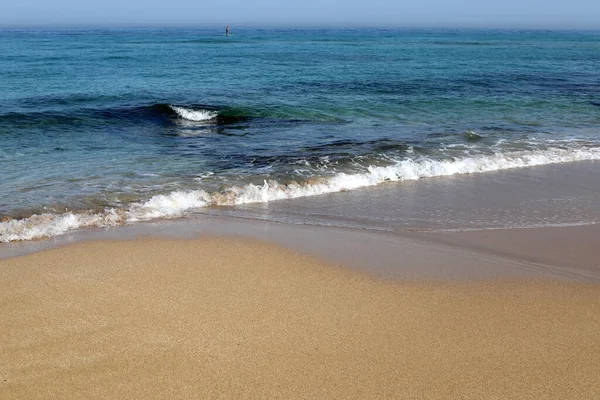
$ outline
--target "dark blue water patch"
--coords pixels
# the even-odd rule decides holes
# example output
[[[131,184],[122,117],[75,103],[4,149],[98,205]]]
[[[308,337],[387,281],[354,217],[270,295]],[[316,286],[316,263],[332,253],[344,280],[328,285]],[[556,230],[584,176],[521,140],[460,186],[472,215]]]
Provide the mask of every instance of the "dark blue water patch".
[[[355,147],[361,143],[361,141],[344,139],[345,140],[336,140],[329,143],[324,144],[315,146],[304,147],[303,150],[309,152],[317,151],[321,151],[324,149],[335,149],[343,147]]]
[[[403,141],[400,141],[387,138],[383,138],[379,139],[363,141],[347,139],[333,141],[328,143],[304,147],[300,150],[309,154],[319,153],[322,155],[330,155],[338,153],[344,149],[347,154],[363,154],[371,152],[406,151],[410,148],[410,145]]]
[[[291,141],[287,141],[283,138],[267,137],[261,142],[251,138],[233,137],[219,136],[178,137],[171,141],[164,141],[162,153],[170,155],[205,161],[210,160],[211,167],[223,171],[235,171],[246,174],[251,174],[259,169],[269,168],[270,172],[275,176],[279,177],[299,168],[321,168],[323,171],[330,167],[338,171],[357,169],[361,164],[364,168],[370,164],[380,164],[387,159],[383,155],[400,157],[413,150],[412,145],[403,141],[397,141],[392,139],[362,140],[337,140],[324,144],[315,139],[313,144],[302,146],[297,146]],[[281,145],[281,141],[288,142],[288,146]],[[259,138],[261,133],[256,133]]]
[[[65,125],[70,126],[77,125],[86,121],[86,117],[65,114],[56,112],[50,113],[34,113],[8,113],[0,116],[0,132],[2,132],[2,128],[10,128],[13,130],[23,130],[28,128],[45,126],[45,127]]]
[[[23,113],[11,112],[0,115],[0,126],[9,125],[15,128],[22,128],[26,126],[41,126],[72,125],[84,123],[102,123],[108,125],[118,125],[123,123],[132,124],[146,124],[171,125],[180,117],[174,109],[167,104],[153,104],[155,105],[132,107],[102,108],[70,108],[63,112],[56,111]],[[248,120],[251,116],[225,112],[223,115],[218,115],[212,123],[218,125],[232,124]],[[96,99],[84,97],[66,100],[60,99],[45,99],[38,102],[53,101],[55,105],[69,105],[85,103]],[[199,104],[185,107],[195,110],[203,110],[219,112],[220,108],[208,105]]]
[[[480,128],[483,132],[496,133],[518,133],[523,131],[507,125],[495,126],[494,126],[485,125]]]
[[[0,114],[0,126],[9,124],[14,127],[16,123],[27,125],[66,125],[87,122],[91,123],[95,122],[109,125],[130,124],[154,124],[166,126],[177,125],[177,121],[186,121],[191,128],[194,124],[219,126],[232,125],[250,121],[265,124],[292,124],[318,122],[328,123],[335,122],[343,122],[342,119],[328,116],[322,113],[287,107],[276,107],[259,109],[216,106],[207,104],[157,104],[138,106],[130,106],[99,108],[79,107],[86,104],[105,100],[83,95],[66,98],[62,97],[46,96],[22,100],[21,105],[30,108],[40,107],[51,108],[45,112],[36,111],[30,112],[11,112]],[[216,112],[215,118],[204,121],[187,120],[173,108],[180,107],[190,112],[200,111]],[[61,109],[65,111],[55,111]]]
[[[41,109],[51,107],[77,106],[98,102],[107,102],[114,101],[120,97],[113,96],[103,96],[81,93],[80,94],[75,93],[67,95],[45,95],[28,97],[21,99],[17,102],[19,106],[26,108]]]
[[[398,152],[404,152],[410,150],[412,147],[407,143],[386,138],[381,139],[368,142],[369,145],[372,146],[372,150],[376,152],[387,152],[391,151]]]
[[[552,81],[547,79],[540,79],[538,84],[543,87],[555,90],[556,92],[565,94],[588,95],[595,95],[600,94],[600,82],[576,82],[564,80],[556,80]]]

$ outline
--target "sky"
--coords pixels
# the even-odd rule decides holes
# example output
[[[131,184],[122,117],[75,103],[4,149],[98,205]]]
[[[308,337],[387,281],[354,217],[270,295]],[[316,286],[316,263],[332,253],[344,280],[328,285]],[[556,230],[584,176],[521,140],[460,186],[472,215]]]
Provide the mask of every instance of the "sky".
[[[175,26],[179,25],[205,27],[230,25],[234,26],[257,27],[313,26],[324,27],[382,26],[391,27],[461,27],[600,29],[600,0],[384,0],[339,1],[335,0],[111,0],[20,0],[16,1],[4,1],[0,8],[0,26],[111,26]]]

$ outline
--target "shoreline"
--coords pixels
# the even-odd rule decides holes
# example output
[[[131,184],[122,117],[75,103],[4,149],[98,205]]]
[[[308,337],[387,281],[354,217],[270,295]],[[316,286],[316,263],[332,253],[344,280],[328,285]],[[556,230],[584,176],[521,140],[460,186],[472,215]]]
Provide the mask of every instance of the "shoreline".
[[[543,278],[494,278],[443,282],[385,279],[260,240],[207,236],[194,239],[175,238],[95,241],[81,242],[24,256],[0,260],[0,325],[6,328],[6,339],[0,350],[0,398],[112,398],[133,397],[156,398],[337,398],[341,397],[384,398],[591,398],[600,394],[600,379],[595,372],[600,366],[600,292],[597,284],[583,284]]]
[[[424,232],[501,229],[553,226],[573,226],[598,223],[600,219],[600,201],[594,189],[600,185],[599,160],[580,160],[472,173],[458,172],[404,180],[395,175],[376,184],[329,191],[326,184],[322,193],[296,196],[285,191],[296,185],[251,186],[253,196],[236,205],[218,205],[206,201],[204,190],[179,191],[153,196],[146,202],[133,203],[123,208],[106,208],[102,211],[36,214],[20,219],[3,218],[0,222],[0,235],[3,241],[34,240],[58,236],[78,230],[123,226],[131,223],[162,222],[166,220],[207,215],[299,224],[331,226],[398,232],[420,231]],[[147,220],[144,216],[147,211],[155,216]]]
[[[364,272],[387,279],[432,280],[473,280],[503,278],[544,278],[591,282],[600,281],[600,250],[593,240],[600,235],[600,199],[595,188],[600,184],[599,161],[582,161],[574,163],[525,168],[482,174],[462,175],[388,184],[345,192],[268,203],[204,209],[197,214],[178,219],[142,222],[108,228],[87,228],[74,230],[48,239],[0,244],[0,259],[23,255],[82,241],[111,239],[124,240],[148,237],[194,238],[200,236],[217,236],[251,238],[274,243]]]
[[[201,216],[196,218],[144,223],[105,229],[88,229],[45,240],[9,243],[0,245],[0,260],[25,256],[80,243],[116,240],[130,242],[148,239],[200,239],[204,237],[264,241],[319,258],[325,261],[339,264],[349,269],[383,279],[425,281],[472,281],[492,279],[548,279],[595,283],[600,282],[600,248],[594,245],[594,238],[600,236],[600,225],[522,228],[448,232],[391,232],[312,225],[300,225],[217,216]]]

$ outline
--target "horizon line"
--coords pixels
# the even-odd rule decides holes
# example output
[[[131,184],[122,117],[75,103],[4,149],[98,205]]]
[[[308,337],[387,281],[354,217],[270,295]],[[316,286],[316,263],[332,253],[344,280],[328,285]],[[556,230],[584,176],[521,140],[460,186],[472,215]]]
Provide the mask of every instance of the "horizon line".
[[[447,29],[482,30],[519,30],[542,31],[600,31],[600,27],[582,26],[576,26],[514,25],[464,25],[458,24],[454,25],[402,24],[382,24],[378,25],[360,24],[307,24],[283,24],[227,23],[206,23],[202,24],[184,23],[174,23],[169,23],[61,23],[39,24],[35,23],[13,24],[0,24],[0,30],[7,29],[109,29],[147,29],[151,28],[158,29],[178,28],[193,29],[220,29],[228,25],[237,29],[317,29],[324,30],[329,29],[333,30],[338,29]]]

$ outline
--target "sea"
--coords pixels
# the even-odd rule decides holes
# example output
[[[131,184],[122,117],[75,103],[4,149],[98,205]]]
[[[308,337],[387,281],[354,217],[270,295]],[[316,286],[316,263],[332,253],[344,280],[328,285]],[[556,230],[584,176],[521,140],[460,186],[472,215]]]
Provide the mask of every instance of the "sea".
[[[424,218],[443,220],[448,217],[424,206],[428,191],[419,192],[424,201],[415,201],[414,192],[435,182],[457,191],[456,176],[473,176],[464,195],[494,186],[489,181],[476,180],[504,171],[529,171],[540,166],[600,160],[600,31],[568,31],[455,29],[260,29],[232,27],[232,36],[225,36],[223,28],[0,29],[0,242],[22,241],[59,236],[71,231],[220,214],[292,222],[387,229],[429,229],[437,224],[424,223]],[[422,207],[422,218],[415,223],[404,213],[387,214],[364,223],[348,214],[340,218],[336,210],[344,200],[365,215],[377,215],[376,197],[409,210]],[[478,212],[491,228],[500,225],[489,202],[486,209],[464,209],[466,220]],[[585,222],[586,215],[565,222],[552,213],[547,223]],[[589,187],[589,197],[598,200],[597,186]]]

